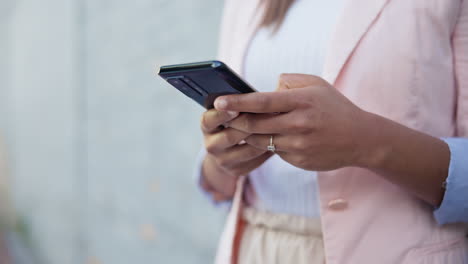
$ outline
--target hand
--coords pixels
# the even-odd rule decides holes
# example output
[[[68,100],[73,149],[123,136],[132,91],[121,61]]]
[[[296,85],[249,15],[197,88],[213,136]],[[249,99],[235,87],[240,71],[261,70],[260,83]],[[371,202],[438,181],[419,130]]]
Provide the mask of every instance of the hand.
[[[365,167],[434,206],[440,206],[444,192],[441,185],[447,177],[450,160],[450,150],[447,144],[442,140],[404,126],[381,116],[361,110],[325,81],[315,76],[295,74],[285,74],[281,76],[277,92],[222,96],[214,102],[217,110],[244,112],[258,114],[244,114],[227,123],[233,128],[252,135],[245,139],[248,144],[264,150],[269,145],[270,135],[274,135],[274,142],[281,157],[288,162],[298,167],[308,170],[331,170],[348,166]]]
[[[214,199],[218,201],[230,199],[234,194],[237,178],[248,173],[258,167],[271,156],[271,154],[247,144],[238,144],[250,136],[250,134],[230,127],[224,128],[223,125],[234,119],[238,116],[238,112],[229,111],[229,112],[212,109],[203,114],[201,122],[201,126],[204,136],[205,147],[208,153],[203,164],[203,172],[202,187],[206,190],[212,193]]]
[[[366,153],[365,137],[367,113],[360,109],[333,87],[321,78],[309,75],[295,74],[283,74],[280,78],[277,92],[220,96],[215,102],[216,109],[220,111],[228,111],[245,112],[237,118],[227,123],[231,128],[250,135],[245,139],[248,144],[265,151],[270,142],[270,136],[273,135],[277,153],[284,160],[297,167],[313,171],[331,170],[347,166],[356,166],[363,165],[361,158]]]

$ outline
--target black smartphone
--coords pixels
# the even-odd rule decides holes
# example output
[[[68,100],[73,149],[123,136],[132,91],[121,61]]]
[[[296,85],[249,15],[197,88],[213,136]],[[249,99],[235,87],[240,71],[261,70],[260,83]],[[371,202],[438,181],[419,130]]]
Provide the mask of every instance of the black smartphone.
[[[173,65],[163,66],[160,68],[159,75],[174,87],[207,109],[211,109],[216,98],[222,95],[247,93],[256,92],[253,88],[225,64],[223,62],[214,60],[215,61],[208,61]]]

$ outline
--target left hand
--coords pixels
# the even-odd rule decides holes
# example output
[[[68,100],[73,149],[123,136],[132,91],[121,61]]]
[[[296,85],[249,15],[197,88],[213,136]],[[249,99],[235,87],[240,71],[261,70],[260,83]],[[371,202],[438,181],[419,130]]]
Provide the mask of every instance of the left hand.
[[[221,96],[215,102],[216,110],[243,112],[239,117],[228,123],[230,127],[251,134],[246,140],[247,143],[264,151],[270,143],[270,136],[273,135],[277,154],[287,162],[302,169],[318,171],[331,170],[349,166],[364,166],[362,157],[366,155],[366,131],[370,130],[367,120],[368,114],[355,105],[326,81],[316,76],[299,74],[282,74],[280,78],[278,88],[276,92]]]

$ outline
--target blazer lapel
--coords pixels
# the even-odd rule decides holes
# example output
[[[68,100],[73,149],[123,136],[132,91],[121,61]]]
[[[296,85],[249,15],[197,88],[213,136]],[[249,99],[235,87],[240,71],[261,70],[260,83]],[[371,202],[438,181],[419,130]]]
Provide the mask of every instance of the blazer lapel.
[[[366,34],[385,6],[390,0],[345,0],[345,7],[335,29],[326,57],[323,74],[323,78],[329,82],[334,84],[339,74],[361,39]],[[248,50],[249,45],[256,32],[262,13],[257,10],[259,0],[230,0],[229,14],[224,14],[230,16],[228,20],[232,23],[225,28],[226,36],[222,36],[222,46],[224,49],[221,53],[221,59],[227,60],[231,67],[240,74],[243,74],[243,63]]]
[[[339,74],[360,41],[380,14],[384,6],[391,0],[345,0],[345,7],[339,20],[326,55],[326,59],[324,67],[323,78],[329,82],[334,84],[337,79]]]

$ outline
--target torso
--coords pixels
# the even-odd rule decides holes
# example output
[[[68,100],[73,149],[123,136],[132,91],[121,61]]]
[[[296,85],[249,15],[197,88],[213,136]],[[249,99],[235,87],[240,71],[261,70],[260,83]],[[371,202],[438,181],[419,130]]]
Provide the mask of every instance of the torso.
[[[248,82],[260,92],[266,92],[275,90],[279,75],[283,73],[300,73],[321,76],[323,69],[327,47],[343,5],[343,0],[330,0],[326,1],[312,0],[300,0],[295,2],[289,11],[284,22],[278,31],[274,35],[270,28],[261,28],[252,39],[244,61],[244,76]],[[307,171],[297,168],[282,160],[279,156],[275,155],[267,161],[259,168],[249,175],[250,184],[246,189],[245,199],[249,205],[259,210],[277,213],[297,215],[308,217],[318,217],[320,213],[318,200],[317,177],[316,172]],[[307,25],[309,35],[305,35],[302,27],[296,25]]]
[[[458,92],[467,90],[468,82],[463,55],[468,54],[468,42],[465,42],[468,23],[468,1],[424,0],[348,0],[329,45],[322,77],[362,109],[382,116],[414,129],[437,137],[468,136],[467,108],[468,98]],[[463,225],[437,225],[433,215],[433,209],[410,193],[369,170],[352,167],[347,167],[338,170],[318,173],[320,212],[327,263],[425,263],[430,264],[453,263],[468,263],[465,230]],[[242,62],[248,41],[259,19],[256,15],[258,0],[226,0],[218,57],[239,73],[246,72]],[[241,176],[221,240],[216,263],[229,263],[240,227],[239,215],[244,205],[241,198],[245,177]],[[347,200],[347,206],[338,209],[329,205],[337,199]],[[306,26],[298,25],[308,38],[312,33]],[[269,180],[261,183],[267,185]]]

